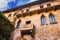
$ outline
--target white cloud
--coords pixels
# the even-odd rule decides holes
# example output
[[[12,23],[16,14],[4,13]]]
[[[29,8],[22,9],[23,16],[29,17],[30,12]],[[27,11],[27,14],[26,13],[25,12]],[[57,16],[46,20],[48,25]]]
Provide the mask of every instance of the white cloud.
[[[6,7],[8,2],[6,1],[8,0],[0,0],[0,8],[2,8]]]
[[[30,0],[29,2],[38,1],[36,0]]]
[[[0,0],[0,10],[4,10],[2,9],[6,10],[5,9],[8,5],[8,3],[14,1],[15,3],[15,0]]]
[[[15,3],[15,0],[0,0],[0,10],[7,10],[5,9],[9,8],[8,3],[14,1]],[[28,0],[30,1],[26,3],[29,3],[34,1],[38,1],[36,0]],[[22,2],[17,3],[20,5],[21,4],[25,4]]]
[[[15,0],[8,0],[8,2],[10,2],[14,1],[15,3]]]

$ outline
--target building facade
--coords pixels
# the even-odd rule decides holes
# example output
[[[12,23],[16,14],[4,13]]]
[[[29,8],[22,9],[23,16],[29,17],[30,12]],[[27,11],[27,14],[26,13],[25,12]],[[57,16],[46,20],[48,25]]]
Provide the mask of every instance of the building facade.
[[[12,10],[3,11],[4,15],[14,24],[14,29],[18,29],[20,33],[19,34],[20,36],[19,37],[23,38],[20,40],[60,40],[60,4],[59,0],[55,0],[57,1],[50,1],[41,3],[38,1],[34,2],[21,6],[17,8],[11,9]],[[14,38],[16,38],[18,33],[17,32],[16,37],[14,35],[13,40],[18,40]],[[24,38],[26,39],[23,39]]]

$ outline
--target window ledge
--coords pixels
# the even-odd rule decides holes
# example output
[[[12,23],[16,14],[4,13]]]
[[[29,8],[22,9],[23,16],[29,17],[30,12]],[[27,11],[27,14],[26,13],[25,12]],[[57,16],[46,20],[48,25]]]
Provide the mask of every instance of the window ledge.
[[[57,24],[57,22],[53,22],[55,23],[49,23],[52,24]]]
[[[41,24],[41,26],[47,25],[49,24]]]

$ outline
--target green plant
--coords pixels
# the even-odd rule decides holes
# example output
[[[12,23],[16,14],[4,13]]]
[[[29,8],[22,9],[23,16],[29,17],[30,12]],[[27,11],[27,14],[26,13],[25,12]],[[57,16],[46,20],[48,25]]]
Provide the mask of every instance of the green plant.
[[[14,26],[13,25],[3,14],[3,13],[0,12],[0,40],[8,40],[12,31],[13,31]]]

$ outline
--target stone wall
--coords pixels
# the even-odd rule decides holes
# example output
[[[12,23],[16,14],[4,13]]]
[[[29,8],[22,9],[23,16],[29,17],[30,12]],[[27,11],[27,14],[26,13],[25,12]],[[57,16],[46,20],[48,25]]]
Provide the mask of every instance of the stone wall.
[[[26,25],[26,21],[28,21],[31,20],[31,23],[34,24],[36,29],[35,29],[35,38],[32,38],[31,35],[29,36],[29,35],[25,35],[22,39],[20,38],[22,36],[18,37],[18,38],[20,38],[21,40],[60,40],[60,17],[59,16],[60,16],[60,9],[57,10],[56,11],[52,10],[47,12],[42,12],[43,13],[37,14],[37,13],[31,16],[26,16],[24,18],[22,17],[20,19],[21,20],[21,23],[23,27],[23,25]],[[54,24],[50,24],[50,21],[49,21],[49,15],[51,12],[54,16],[57,23]],[[46,17],[46,22],[48,23],[46,25],[43,25],[41,24],[41,17],[43,15]],[[18,34],[17,30],[16,32],[14,32],[14,35],[16,35],[17,38],[17,34],[19,35],[22,35],[20,33]],[[16,29],[19,30],[19,32],[21,32],[20,29]],[[17,34],[16,34],[17,33]]]

